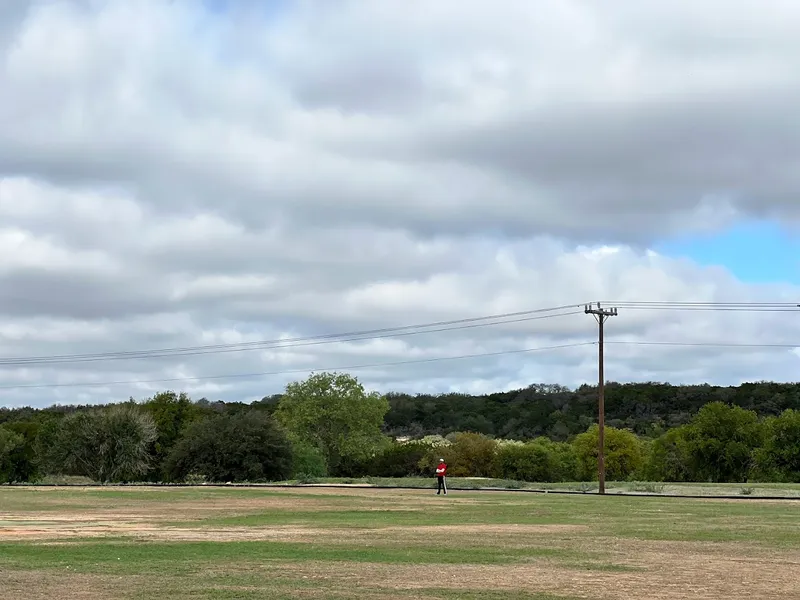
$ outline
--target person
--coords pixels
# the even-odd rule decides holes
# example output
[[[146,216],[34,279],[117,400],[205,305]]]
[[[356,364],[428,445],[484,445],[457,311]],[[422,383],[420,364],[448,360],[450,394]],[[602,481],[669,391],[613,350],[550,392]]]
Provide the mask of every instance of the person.
[[[436,469],[437,487],[437,496],[443,491],[445,496],[447,494],[446,481],[446,477],[447,465],[442,457],[440,458]]]

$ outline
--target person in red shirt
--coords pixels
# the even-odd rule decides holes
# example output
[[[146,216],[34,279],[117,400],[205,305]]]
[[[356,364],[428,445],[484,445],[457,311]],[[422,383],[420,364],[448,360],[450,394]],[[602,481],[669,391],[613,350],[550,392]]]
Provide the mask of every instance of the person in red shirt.
[[[443,459],[439,459],[439,462],[436,469],[437,487],[437,496],[443,491],[445,496],[447,494],[446,481],[446,477],[447,465]]]

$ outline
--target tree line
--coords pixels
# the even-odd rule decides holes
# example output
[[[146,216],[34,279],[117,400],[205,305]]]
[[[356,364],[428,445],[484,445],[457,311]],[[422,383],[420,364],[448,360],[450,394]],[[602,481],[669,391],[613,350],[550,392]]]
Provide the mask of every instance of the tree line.
[[[250,404],[194,401],[185,394],[167,391],[144,400],[99,406],[0,409],[0,483],[34,482],[51,475],[83,476],[98,482],[250,482],[316,478],[325,476],[430,477],[437,458],[446,458],[453,476],[493,477],[532,482],[585,481],[596,479],[597,464],[596,387],[586,386],[573,390],[560,386],[536,385],[517,391],[477,396],[458,394],[420,395],[368,393],[357,379],[344,373],[321,373],[288,385],[284,392]],[[800,482],[800,385],[763,382],[734,387],[676,386],[665,384],[608,384],[606,390],[606,468],[608,480],[737,482],[754,481]]]

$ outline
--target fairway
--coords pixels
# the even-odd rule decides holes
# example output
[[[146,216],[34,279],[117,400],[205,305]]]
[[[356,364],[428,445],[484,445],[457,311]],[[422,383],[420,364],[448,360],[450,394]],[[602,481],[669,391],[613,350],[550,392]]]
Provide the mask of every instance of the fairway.
[[[2,598],[136,599],[377,598],[558,599],[581,598],[681,599],[800,598],[800,503],[788,501],[740,500],[736,501],[459,491],[440,498],[428,490],[357,489],[93,488],[1,488],[0,493],[0,591]]]

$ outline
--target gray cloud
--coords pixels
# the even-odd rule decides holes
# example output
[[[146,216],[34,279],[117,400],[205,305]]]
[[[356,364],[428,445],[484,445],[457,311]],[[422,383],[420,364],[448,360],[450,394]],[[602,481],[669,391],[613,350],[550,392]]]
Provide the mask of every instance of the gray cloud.
[[[798,91],[798,7],[782,2],[766,12],[753,2],[674,4],[613,2],[460,2],[409,2],[400,11],[386,3],[298,2],[268,16],[240,3],[218,13],[204,12],[199,3],[47,2],[0,10],[0,358],[236,343],[463,318],[608,298],[690,301],[796,301],[798,286],[743,284],[725,271],[647,252],[651,243],[671,234],[719,228],[745,215],[797,219]],[[168,386],[226,400],[258,398],[311,369],[423,360],[592,341],[596,333],[592,319],[581,315],[382,340],[153,359],[0,367],[0,387],[47,384],[62,386],[0,388],[1,404],[87,402],[147,395]],[[595,380],[595,347],[581,346],[546,351],[376,367],[356,372],[379,389],[485,391],[542,381],[570,384]],[[761,349],[609,345],[608,374],[614,379],[734,382],[744,379],[791,378],[799,358],[788,349]],[[618,341],[792,343],[800,338],[800,322],[789,313],[702,313],[623,310],[608,329]]]

